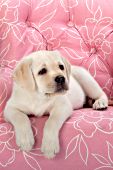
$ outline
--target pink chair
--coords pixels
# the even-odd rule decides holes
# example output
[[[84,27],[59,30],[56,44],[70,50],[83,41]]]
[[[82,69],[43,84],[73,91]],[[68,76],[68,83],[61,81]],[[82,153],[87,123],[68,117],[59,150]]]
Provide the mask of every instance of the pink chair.
[[[91,109],[82,109],[74,111],[72,117],[66,121],[60,133],[60,145],[61,147],[60,152],[53,160],[49,160],[44,157],[40,151],[42,136],[42,132],[45,122],[48,117],[45,116],[41,118],[30,117],[36,141],[34,148],[29,152],[20,151],[18,147],[16,146],[14,132],[12,125],[4,121],[3,116],[3,111],[5,104],[11,93],[12,83],[11,75],[16,63],[24,56],[36,50],[59,50],[63,56],[67,58],[72,64],[80,65],[88,69],[104,90],[110,99],[113,99],[113,0],[34,0],[1,0],[0,3],[0,123],[0,170],[20,170],[18,169],[27,170],[73,170],[106,170],[113,169],[113,106],[104,111],[95,111]]]

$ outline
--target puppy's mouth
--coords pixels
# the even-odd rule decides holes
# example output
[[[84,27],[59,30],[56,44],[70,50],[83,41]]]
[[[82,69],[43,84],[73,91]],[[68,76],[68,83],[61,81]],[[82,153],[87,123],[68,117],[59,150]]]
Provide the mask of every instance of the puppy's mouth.
[[[65,94],[68,90],[69,89],[67,84],[63,84],[65,85],[57,85],[54,91],[55,92],[50,92],[44,93],[48,96],[51,96],[56,95]]]

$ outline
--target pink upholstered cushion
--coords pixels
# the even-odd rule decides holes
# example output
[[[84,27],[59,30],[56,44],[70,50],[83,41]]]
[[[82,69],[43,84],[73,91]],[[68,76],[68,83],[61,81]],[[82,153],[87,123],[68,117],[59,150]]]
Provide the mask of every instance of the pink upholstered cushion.
[[[10,95],[12,86],[11,73],[17,62],[24,56],[36,50],[59,50],[62,54],[65,57],[73,64],[80,65],[87,68],[105,91],[109,98],[113,98],[113,0],[34,0],[1,0],[0,3],[0,114],[1,116],[6,102]],[[43,170],[47,169],[62,170],[63,168],[66,170],[85,170],[102,169],[107,170],[113,168],[113,158],[112,151],[113,147],[112,145],[113,139],[112,135],[113,131],[112,126],[113,122],[111,118],[113,118],[113,109],[111,106],[107,111],[101,112],[85,109],[74,112],[72,118],[67,121],[61,132],[60,138],[61,144],[61,151],[54,161],[47,161],[40,153],[40,147],[43,127],[46,118],[41,118],[40,119],[33,118],[36,140],[38,136],[38,141],[34,150],[29,153],[19,151],[15,144],[14,133],[11,126],[7,123],[2,123],[0,126],[0,165],[2,169],[4,168],[10,170],[14,169],[16,170],[22,168],[23,170],[27,168],[28,170],[35,169]],[[2,116],[1,117],[1,123],[3,120]]]

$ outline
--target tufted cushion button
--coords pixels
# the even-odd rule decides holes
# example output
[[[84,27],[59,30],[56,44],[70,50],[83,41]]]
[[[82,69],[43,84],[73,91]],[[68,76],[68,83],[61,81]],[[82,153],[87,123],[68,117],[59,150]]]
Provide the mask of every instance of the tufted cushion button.
[[[32,24],[28,21],[26,21],[27,26],[30,27],[31,25]]]
[[[92,47],[90,51],[90,54],[95,54],[97,51],[98,50],[94,47]]]
[[[49,42],[48,41],[46,46],[47,50],[52,50],[53,49],[53,45]]]
[[[66,24],[70,27],[74,27],[74,22],[72,21],[70,21]]]

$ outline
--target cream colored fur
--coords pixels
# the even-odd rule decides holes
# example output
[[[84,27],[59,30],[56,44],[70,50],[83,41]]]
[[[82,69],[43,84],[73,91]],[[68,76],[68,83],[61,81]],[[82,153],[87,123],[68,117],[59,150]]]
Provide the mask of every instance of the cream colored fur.
[[[97,83],[90,74],[90,73],[81,67],[75,66],[71,66],[68,61],[61,56],[59,52],[55,51],[40,51],[33,53],[26,57],[21,60],[17,65],[15,69],[13,74],[14,84],[12,94],[6,105],[4,112],[5,119],[13,124],[15,130],[16,138],[16,143],[22,150],[29,151],[31,150],[34,144],[34,139],[28,114],[32,113],[37,116],[41,116],[45,114],[45,113],[49,113],[49,117],[45,124],[43,135],[41,150],[47,158],[52,158],[58,153],[60,148],[59,143],[59,131],[66,119],[70,117],[73,109],[77,109],[82,108],[85,101],[85,97],[88,96],[93,99],[95,99],[95,103],[93,105],[93,109],[102,109],[108,107],[108,100],[106,95]],[[59,75],[65,77],[65,85],[64,89],[57,93],[57,85],[55,81],[55,77]],[[47,72],[41,75],[39,72],[46,68]],[[64,70],[60,69],[59,65],[64,65]]]

